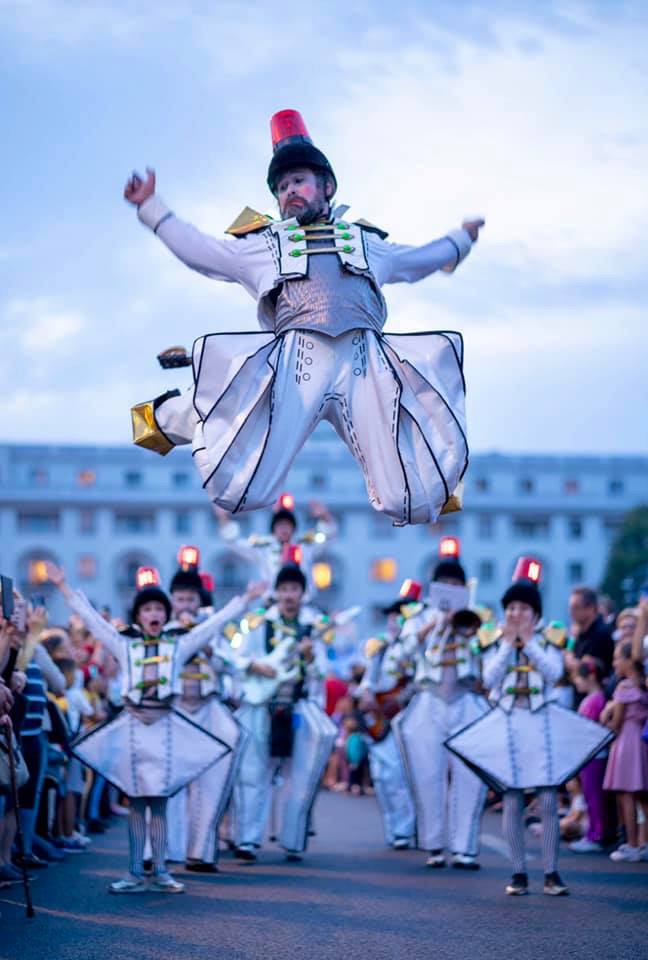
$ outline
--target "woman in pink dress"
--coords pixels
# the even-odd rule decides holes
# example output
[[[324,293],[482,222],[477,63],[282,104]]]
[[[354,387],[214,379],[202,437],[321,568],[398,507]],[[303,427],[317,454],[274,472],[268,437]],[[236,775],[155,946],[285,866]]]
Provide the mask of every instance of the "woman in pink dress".
[[[601,715],[601,721],[617,733],[617,738],[611,748],[604,781],[604,789],[617,792],[618,809],[626,832],[626,842],[610,855],[611,860],[637,862],[648,858],[648,849],[638,847],[637,803],[641,805],[645,815],[648,816],[648,745],[642,739],[642,732],[648,718],[648,700],[642,663],[632,658],[632,643],[620,643],[615,649],[613,668],[619,680],[612,699]]]

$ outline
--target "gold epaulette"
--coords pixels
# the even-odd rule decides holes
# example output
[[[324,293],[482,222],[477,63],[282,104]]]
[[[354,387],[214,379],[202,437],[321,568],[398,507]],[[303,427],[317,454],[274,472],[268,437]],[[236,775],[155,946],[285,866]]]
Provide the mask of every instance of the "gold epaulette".
[[[492,624],[494,619],[494,612],[491,608],[484,606],[477,605],[474,609],[474,611],[479,617],[483,625],[484,624]]]
[[[364,649],[364,653],[367,658],[370,659],[377,655],[381,651],[383,650],[386,645],[386,641],[384,639],[377,637],[371,637],[366,642]]]
[[[271,537],[266,536],[262,536],[257,534],[252,534],[248,539],[249,544],[254,547],[260,547],[269,545],[272,541]]]
[[[360,219],[353,222],[354,223],[371,232],[375,232],[381,239],[387,239],[388,233],[375,225],[364,219]]]
[[[266,215],[260,213],[247,206],[228,228],[225,232],[234,236],[239,237],[266,227],[273,222],[272,218]]]
[[[542,633],[546,642],[561,649],[565,649],[568,639],[568,632],[564,624],[559,621],[551,621]]]
[[[400,613],[404,620],[408,620],[422,612],[425,608],[425,604],[421,602],[408,602],[404,601],[400,609]]]
[[[461,511],[463,506],[464,480],[460,481],[452,495],[448,498],[441,511],[441,515]]]
[[[496,623],[486,623],[478,630],[479,644],[481,649],[483,650],[488,648],[498,641],[503,633],[501,629]]]

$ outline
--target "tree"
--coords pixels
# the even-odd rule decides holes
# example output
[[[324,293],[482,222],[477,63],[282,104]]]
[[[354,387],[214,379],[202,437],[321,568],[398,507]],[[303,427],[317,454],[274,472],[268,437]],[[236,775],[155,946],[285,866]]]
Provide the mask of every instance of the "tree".
[[[618,609],[636,602],[640,588],[648,582],[648,505],[642,505],[630,511],[625,517],[610,550],[605,574],[601,587],[602,592],[610,595]]]

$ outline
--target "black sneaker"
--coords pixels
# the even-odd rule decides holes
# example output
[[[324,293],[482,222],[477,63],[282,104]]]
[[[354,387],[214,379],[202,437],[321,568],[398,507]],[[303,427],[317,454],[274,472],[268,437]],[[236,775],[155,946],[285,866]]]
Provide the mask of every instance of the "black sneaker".
[[[185,869],[190,872],[193,872],[207,874],[215,874],[219,872],[218,869],[214,863],[198,860],[188,860],[185,865]]]
[[[517,896],[526,895],[528,894],[528,877],[526,873],[514,873],[510,882],[506,885],[505,891],[507,895]]]
[[[242,844],[235,849],[235,857],[240,860],[247,862],[257,862],[257,856],[254,848],[252,844]]]
[[[568,888],[561,879],[558,873],[554,871],[545,875],[544,882],[544,894],[551,896],[564,896],[569,894],[569,890]]]

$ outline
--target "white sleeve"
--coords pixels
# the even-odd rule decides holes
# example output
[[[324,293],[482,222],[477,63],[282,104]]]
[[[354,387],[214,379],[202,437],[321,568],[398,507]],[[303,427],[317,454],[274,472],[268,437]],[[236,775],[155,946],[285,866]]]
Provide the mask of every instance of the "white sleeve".
[[[52,659],[48,651],[40,642],[34,649],[34,658],[41,670],[49,690],[57,696],[63,695],[66,691],[66,682],[63,674]]]
[[[446,272],[453,272],[461,261],[465,259],[472,247],[472,241],[467,231],[462,229],[449,232],[446,236],[420,246],[391,244],[372,236],[370,247],[377,255],[380,265],[380,283],[416,282],[439,270]]]
[[[231,620],[239,620],[246,608],[246,603],[243,597],[237,596],[231,600],[220,610],[211,615],[208,619],[199,624],[186,633],[180,636],[178,647],[178,653],[181,662],[187,662],[212,639],[215,635],[219,634],[223,627]]]
[[[156,234],[175,256],[192,269],[210,278],[228,282],[240,282],[240,252],[237,241],[217,239],[203,233],[193,226],[181,220],[174,215],[159,196],[154,194],[141,204],[138,209],[138,219]]]
[[[546,683],[553,685],[560,679],[564,671],[564,666],[563,657],[560,651],[555,647],[551,645],[543,648],[535,637],[526,643],[524,651],[530,662],[542,675]]]
[[[508,641],[503,640],[495,651],[487,652],[484,659],[483,672],[483,680],[485,688],[490,691],[495,689],[500,686],[506,673],[510,657],[513,647]]]
[[[229,550],[236,554],[251,564],[257,565],[259,560],[258,549],[251,544],[248,540],[240,535],[240,524],[232,520],[222,527],[220,533],[221,538]]]
[[[118,662],[122,670],[125,668],[125,645],[122,637],[113,625],[108,623],[90,603],[85,595],[80,591],[74,591],[68,601],[70,608],[79,615],[85,625],[95,638],[100,641]]]

